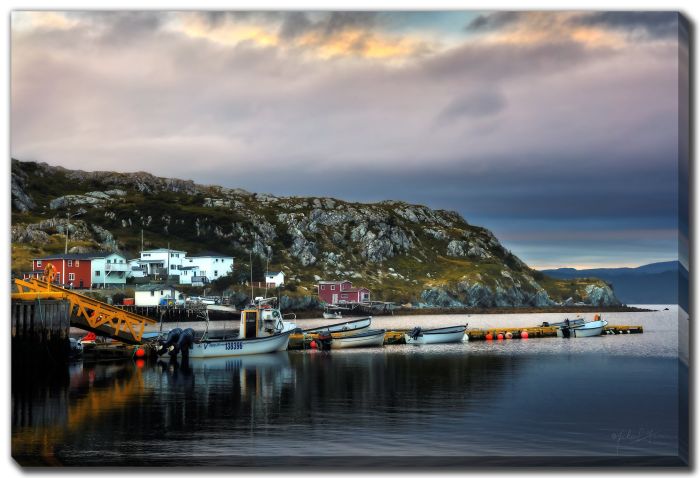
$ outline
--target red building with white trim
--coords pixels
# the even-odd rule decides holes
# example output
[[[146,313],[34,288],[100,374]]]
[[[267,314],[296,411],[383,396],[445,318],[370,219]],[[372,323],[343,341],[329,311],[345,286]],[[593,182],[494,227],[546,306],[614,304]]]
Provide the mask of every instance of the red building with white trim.
[[[347,280],[341,281],[319,281],[317,286],[318,290],[319,299],[328,304],[357,303],[370,301],[370,290],[364,287],[354,288],[351,282]]]
[[[104,264],[104,258],[114,254],[110,252],[93,252],[91,253],[79,253],[59,254],[33,259],[32,264],[32,271],[22,273],[24,279],[35,278],[41,278],[47,265],[52,264],[56,273],[54,283],[63,287],[74,288],[78,289],[104,286],[104,281],[94,281],[94,277],[101,277],[111,272],[111,269],[122,264]]]

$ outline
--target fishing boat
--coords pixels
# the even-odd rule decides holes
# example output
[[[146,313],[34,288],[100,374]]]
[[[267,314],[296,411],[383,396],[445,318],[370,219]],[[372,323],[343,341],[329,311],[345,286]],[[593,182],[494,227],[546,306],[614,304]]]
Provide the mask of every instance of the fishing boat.
[[[303,333],[308,334],[308,333],[315,334],[324,334],[331,335],[333,338],[353,335],[358,332],[369,327],[371,323],[372,316],[346,322],[335,324],[309,329],[303,330]]]
[[[287,314],[288,320],[284,320],[280,310],[272,306],[276,297],[264,299],[259,296],[251,306],[241,311],[240,316],[240,327],[237,334],[233,331],[229,336],[208,337],[209,319],[206,319],[206,330],[201,338],[195,338],[192,329],[174,329],[169,332],[165,340],[160,342],[159,353],[169,352],[171,356],[181,353],[183,357],[187,356],[193,358],[228,357],[276,352],[286,350],[289,342],[289,337],[292,333],[300,331],[293,322],[294,314]]]
[[[382,346],[384,342],[385,329],[377,329],[373,330],[369,330],[355,334],[339,337],[334,337],[331,339],[330,346],[331,349],[357,348],[362,347],[367,347]]]
[[[323,319],[342,319],[342,312],[349,310],[347,309],[335,306],[326,306],[323,312]]]
[[[426,344],[451,343],[459,342],[464,340],[467,325],[455,326],[440,328],[424,330],[420,327],[415,327],[411,332],[404,335],[407,344],[421,345]]]
[[[608,322],[601,319],[597,314],[592,322],[574,323],[565,323],[557,329],[557,337],[568,338],[576,338],[600,336]]]

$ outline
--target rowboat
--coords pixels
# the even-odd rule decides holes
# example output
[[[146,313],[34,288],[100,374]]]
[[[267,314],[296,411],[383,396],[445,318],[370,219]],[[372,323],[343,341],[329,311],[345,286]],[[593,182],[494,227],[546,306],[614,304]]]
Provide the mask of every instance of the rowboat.
[[[407,344],[423,345],[424,344],[453,343],[463,341],[465,338],[465,333],[467,325],[455,326],[433,329],[424,330],[419,327],[414,328],[412,332],[404,334],[405,340]]]
[[[600,336],[608,322],[604,320],[601,319],[588,322],[582,324],[566,325],[561,326],[557,331],[557,336],[564,338],[576,338]]]
[[[340,337],[333,337],[330,344],[330,349],[338,349],[364,347],[382,346],[384,342],[385,329],[377,329],[373,330],[370,330],[351,335]]]
[[[358,332],[369,327],[371,323],[372,318],[371,316],[360,319],[326,326],[303,330],[303,333],[319,334],[330,335],[334,338],[347,336],[349,335],[353,335]]]

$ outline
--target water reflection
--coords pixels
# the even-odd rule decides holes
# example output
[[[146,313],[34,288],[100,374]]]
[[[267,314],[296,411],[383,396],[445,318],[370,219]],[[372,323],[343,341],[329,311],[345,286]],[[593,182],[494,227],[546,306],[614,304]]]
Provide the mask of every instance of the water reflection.
[[[657,444],[622,452],[655,454],[673,452],[673,433],[678,424],[662,413],[657,418],[653,409],[620,409],[641,392],[661,408],[677,399],[671,382],[663,382],[669,371],[666,362],[634,372],[640,361],[618,359],[554,360],[549,357],[468,354],[463,347],[446,348],[438,353],[414,353],[404,348],[386,347],[378,350],[337,353],[311,351],[216,359],[162,360],[152,363],[80,364],[49,374],[29,377],[14,369],[12,396],[13,420],[12,452],[21,464],[112,465],[142,465],[285,464],[293,457],[354,456],[417,456],[427,454],[462,457],[495,454],[553,454],[551,450],[577,450],[589,455],[620,452],[610,440],[610,430],[619,430],[640,412],[655,429]],[[568,401],[612,410],[576,423]],[[586,369],[585,380],[576,381],[576,369]],[[620,375],[607,373],[613,366]]]

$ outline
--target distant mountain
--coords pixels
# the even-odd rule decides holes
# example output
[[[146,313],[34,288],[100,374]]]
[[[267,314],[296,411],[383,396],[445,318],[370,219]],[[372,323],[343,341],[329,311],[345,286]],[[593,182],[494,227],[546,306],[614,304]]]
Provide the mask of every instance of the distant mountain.
[[[683,301],[679,297],[679,273],[684,271],[678,261],[668,261],[649,264],[634,268],[604,268],[579,270],[571,268],[565,268],[542,270],[541,272],[551,277],[563,279],[594,278],[602,279],[611,284],[616,295],[625,304],[675,304]]]

